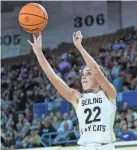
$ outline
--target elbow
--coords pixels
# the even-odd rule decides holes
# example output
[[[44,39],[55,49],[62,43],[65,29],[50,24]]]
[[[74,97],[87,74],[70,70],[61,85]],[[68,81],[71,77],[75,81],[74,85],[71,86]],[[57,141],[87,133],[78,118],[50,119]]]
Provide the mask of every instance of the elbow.
[[[111,100],[115,103],[116,103],[116,99],[117,95],[116,89],[111,85],[112,86],[108,88],[110,89],[107,89],[105,93],[106,93]]]
[[[61,78],[57,75],[55,74],[53,75],[52,75],[50,79],[52,83],[59,83]]]
[[[52,82],[56,82],[58,80],[58,76],[56,74],[52,74],[49,78]]]
[[[113,98],[116,98],[117,97],[117,93],[115,88],[116,87],[112,86],[112,90],[111,88],[113,94]]]

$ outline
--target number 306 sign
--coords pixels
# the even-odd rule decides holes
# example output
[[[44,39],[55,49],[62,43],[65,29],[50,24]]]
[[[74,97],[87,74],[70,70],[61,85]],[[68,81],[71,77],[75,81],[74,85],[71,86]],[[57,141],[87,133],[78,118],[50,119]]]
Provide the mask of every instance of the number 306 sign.
[[[98,26],[106,24],[105,23],[105,17],[103,13],[101,13],[95,16],[89,15],[85,17],[78,16],[74,18],[74,26],[75,28],[79,28],[85,26],[89,27],[93,25],[100,25]]]

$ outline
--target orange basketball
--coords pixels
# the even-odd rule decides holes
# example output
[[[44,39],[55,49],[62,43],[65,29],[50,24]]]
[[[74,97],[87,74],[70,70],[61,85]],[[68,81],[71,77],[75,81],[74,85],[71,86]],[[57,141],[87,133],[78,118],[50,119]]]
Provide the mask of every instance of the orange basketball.
[[[19,17],[18,18],[20,26],[27,32],[32,33],[36,33],[40,32],[45,28],[48,23],[48,14],[44,7],[37,3],[30,3],[28,4],[23,7],[19,13]]]

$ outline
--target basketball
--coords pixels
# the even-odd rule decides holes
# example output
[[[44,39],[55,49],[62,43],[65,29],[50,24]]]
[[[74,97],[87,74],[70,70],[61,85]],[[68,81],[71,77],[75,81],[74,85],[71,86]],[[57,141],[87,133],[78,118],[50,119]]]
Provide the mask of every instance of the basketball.
[[[27,32],[30,33],[36,33],[40,32],[47,26],[48,22],[48,14],[44,7],[37,3],[30,3],[26,5],[20,10],[18,19],[19,21],[20,26]]]

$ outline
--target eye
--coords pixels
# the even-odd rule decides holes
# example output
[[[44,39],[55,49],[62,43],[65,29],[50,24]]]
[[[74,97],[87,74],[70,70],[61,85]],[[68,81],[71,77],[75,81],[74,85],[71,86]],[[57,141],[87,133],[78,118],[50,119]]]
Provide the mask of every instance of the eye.
[[[88,72],[87,75],[91,75],[91,72]]]

